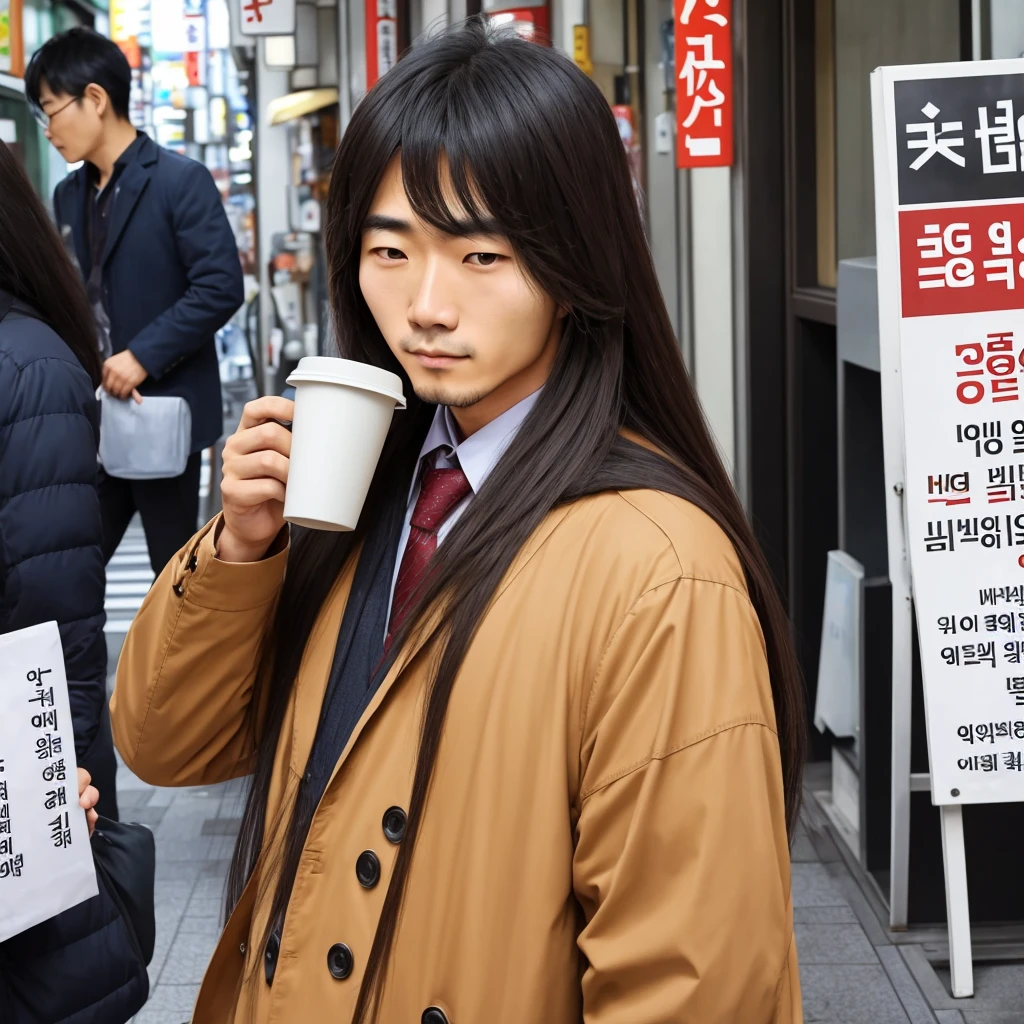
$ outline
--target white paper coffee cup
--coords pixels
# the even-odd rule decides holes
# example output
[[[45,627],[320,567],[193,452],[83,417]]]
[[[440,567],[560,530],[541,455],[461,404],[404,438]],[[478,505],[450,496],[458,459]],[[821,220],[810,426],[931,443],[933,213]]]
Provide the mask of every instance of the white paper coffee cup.
[[[321,356],[302,358],[286,382],[296,388],[289,475],[286,492],[284,518],[291,524],[327,531],[347,531],[355,529],[396,408],[406,408],[401,379],[391,372],[360,362]]]

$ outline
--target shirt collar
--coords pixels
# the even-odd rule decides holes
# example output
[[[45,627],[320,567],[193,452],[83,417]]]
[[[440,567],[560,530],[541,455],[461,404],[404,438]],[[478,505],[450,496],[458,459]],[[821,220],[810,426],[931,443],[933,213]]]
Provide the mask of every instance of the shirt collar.
[[[457,455],[459,463],[475,495],[479,491],[485,480],[509,446],[540,395],[540,389],[521,401],[461,442],[456,422],[450,408],[438,405],[430,428],[421,449],[417,472],[424,457],[441,447],[450,455]]]
[[[137,130],[135,139],[122,153],[115,161],[114,165],[115,173],[111,179],[130,162],[134,159],[142,145],[143,139],[147,137],[143,132]],[[99,172],[94,164],[86,163],[86,173],[88,181],[94,185],[98,182]]]

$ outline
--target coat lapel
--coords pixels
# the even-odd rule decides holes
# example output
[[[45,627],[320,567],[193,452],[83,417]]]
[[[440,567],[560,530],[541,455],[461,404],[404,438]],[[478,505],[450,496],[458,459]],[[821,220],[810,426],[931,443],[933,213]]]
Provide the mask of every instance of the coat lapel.
[[[115,193],[113,198],[112,217],[105,248],[102,257],[102,264],[106,265],[135,208],[138,201],[149,182],[151,173],[149,166],[135,160],[127,165],[115,185]]]
[[[71,183],[71,198],[74,208],[73,215],[69,216],[73,242],[76,258],[84,276],[87,277],[90,269],[90,258],[86,236],[86,227],[88,212],[89,189],[86,169],[83,165],[76,173]]]
[[[331,778],[320,799],[324,797],[357,743],[362,732],[386,699],[388,694],[419,655],[440,618],[442,612],[435,612],[425,628],[419,631],[409,640],[396,657],[383,681],[353,730],[333,770]],[[571,506],[565,506],[554,511],[543,521],[516,558],[495,594],[495,600],[499,597],[534,556],[571,510]],[[340,626],[343,608],[329,607],[324,616],[330,625]],[[329,673],[331,662],[329,658],[317,660],[316,671]],[[341,600],[342,606],[344,594],[348,591],[339,588],[335,593],[335,601]],[[326,686],[326,677],[321,687],[321,695]]]

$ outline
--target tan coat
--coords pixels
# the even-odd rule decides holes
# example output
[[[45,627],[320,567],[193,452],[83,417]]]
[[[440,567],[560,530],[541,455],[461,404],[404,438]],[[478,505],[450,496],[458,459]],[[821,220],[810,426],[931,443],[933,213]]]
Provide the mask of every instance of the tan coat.
[[[796,1024],[801,1018],[779,753],[762,637],[734,551],[718,527],[692,505],[657,492],[633,491],[588,498],[550,514],[517,558],[467,654],[456,683],[411,872],[382,1005],[381,1024],[415,1024],[434,1005],[454,1024]],[[265,983],[259,942],[268,908],[250,881],[214,953],[194,1012],[196,1024],[349,1022],[397,850],[381,829],[385,810],[408,805],[430,649],[405,649],[351,736],[311,825],[287,915],[273,987]],[[215,560],[212,523],[172,562],[157,581],[126,641],[112,705],[115,740],[128,766],[149,783],[171,786],[214,784],[249,771],[251,751],[243,724],[251,693],[255,645],[268,626],[285,571],[287,552],[255,564],[233,565]],[[307,650],[279,741],[268,821],[288,813],[313,740],[351,577],[350,567],[326,604]],[[383,879],[370,890],[357,881],[356,860],[367,849],[379,856]],[[350,977],[337,981],[328,968],[329,951],[339,942],[351,948],[355,967]]]

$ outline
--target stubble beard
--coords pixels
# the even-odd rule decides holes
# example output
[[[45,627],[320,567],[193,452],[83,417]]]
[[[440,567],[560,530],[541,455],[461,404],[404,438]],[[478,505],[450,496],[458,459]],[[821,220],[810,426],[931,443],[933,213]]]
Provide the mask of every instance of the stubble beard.
[[[472,407],[486,398],[489,392],[483,391],[469,391],[452,389],[439,384],[415,388],[416,396],[423,402],[440,406],[459,409]]]

